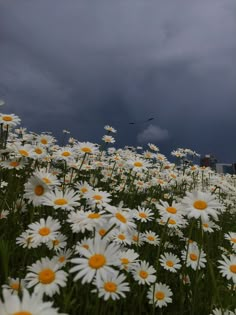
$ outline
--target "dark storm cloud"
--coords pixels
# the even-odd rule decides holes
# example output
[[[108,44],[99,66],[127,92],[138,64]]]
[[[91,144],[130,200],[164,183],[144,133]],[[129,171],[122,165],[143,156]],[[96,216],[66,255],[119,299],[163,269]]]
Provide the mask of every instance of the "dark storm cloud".
[[[37,131],[51,130],[58,133],[63,129],[70,129],[74,136],[82,140],[98,141],[102,134],[103,125],[109,123],[117,128],[119,132],[117,136],[122,144],[135,144],[142,134],[148,134],[147,130],[165,130],[168,135],[159,145],[166,152],[179,146],[192,148],[201,153],[214,153],[220,158],[226,160],[236,160],[236,152],[232,139],[235,135],[236,101],[235,83],[236,75],[235,59],[236,51],[235,31],[236,27],[236,6],[234,0],[201,0],[197,1],[181,0],[141,1],[137,0],[119,1],[81,1],[50,0],[32,1],[0,1],[0,90],[9,105],[4,109],[20,115],[25,125]],[[154,115],[155,120],[150,123],[139,123],[130,126],[127,122],[144,120]]]

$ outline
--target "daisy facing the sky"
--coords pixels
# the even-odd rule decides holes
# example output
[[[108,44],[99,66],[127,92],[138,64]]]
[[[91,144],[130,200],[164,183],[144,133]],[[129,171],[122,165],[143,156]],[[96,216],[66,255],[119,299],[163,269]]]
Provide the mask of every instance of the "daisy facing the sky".
[[[41,243],[46,243],[50,241],[52,241],[56,239],[59,233],[59,230],[61,226],[58,220],[54,219],[50,216],[45,220],[44,218],[40,218],[40,220],[41,221],[32,223],[28,226],[29,228],[27,231],[32,243],[40,244]]]
[[[213,217],[216,221],[218,218],[218,214],[222,211],[223,207],[216,198],[215,196],[207,192],[196,191],[192,192],[186,192],[186,196],[183,198],[182,203],[182,207],[184,212],[187,216],[189,218],[196,218],[196,219],[200,218],[204,221],[209,221],[209,217]]]
[[[28,288],[34,287],[34,293],[45,294],[51,297],[56,293],[59,293],[61,287],[65,287],[66,285],[68,275],[65,271],[61,270],[59,264],[56,263],[55,259],[50,260],[47,256],[39,260],[31,266],[28,267],[29,274],[28,272],[25,279],[28,282],[27,285]]]
[[[130,291],[129,284],[128,282],[125,282],[125,276],[116,271],[115,271],[111,274],[105,274],[103,278],[100,283],[97,284],[97,290],[93,290],[92,292],[97,292],[98,290],[98,297],[102,297],[105,301],[109,299],[116,300],[120,299],[120,297],[126,298],[125,297],[125,293]],[[96,280],[94,283],[96,284]]]
[[[43,198],[42,203],[45,205],[53,207],[55,209],[69,210],[73,210],[75,206],[76,207],[80,205],[79,204],[80,197],[75,191],[71,190],[67,190],[63,192],[63,191],[56,188],[55,191],[51,191],[46,193]]]
[[[172,302],[172,298],[171,297],[173,294],[169,287],[165,284],[159,283],[155,283],[155,286],[151,286],[148,292],[147,296],[150,304],[155,304],[156,307],[162,308],[163,306],[167,306],[167,304]]]
[[[228,280],[232,279],[233,283],[236,284],[236,255],[231,255],[228,257],[227,257],[224,255],[222,255],[223,260],[219,260],[220,265],[218,267],[220,270],[220,272],[224,278],[225,277]]]
[[[0,305],[1,315],[57,315],[67,315],[58,313],[58,309],[53,307],[53,302],[44,302],[41,295],[34,293],[31,296],[27,290],[23,290],[23,294],[22,299],[17,295],[13,295],[7,290],[3,290],[3,303],[0,299]]]
[[[76,272],[74,279],[75,282],[79,279],[82,279],[82,284],[87,283],[91,283],[95,277],[99,286],[102,280],[106,275],[110,273],[114,273],[113,266],[120,266],[119,253],[119,247],[113,244],[109,244],[106,240],[97,237],[94,239],[89,239],[87,242],[87,248],[80,248],[80,254],[84,257],[72,258],[71,263],[76,265],[70,269],[70,273]]]

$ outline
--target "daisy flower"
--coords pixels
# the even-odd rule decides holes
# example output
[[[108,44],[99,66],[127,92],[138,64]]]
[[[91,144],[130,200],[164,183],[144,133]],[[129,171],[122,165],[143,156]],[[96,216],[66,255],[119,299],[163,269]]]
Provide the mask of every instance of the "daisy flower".
[[[48,147],[54,144],[52,143],[55,143],[56,139],[52,136],[48,135],[44,134],[46,135],[41,135],[37,136],[36,142],[42,146],[44,147]]]
[[[142,233],[134,231],[135,232],[131,233],[132,243],[133,244],[137,246],[142,246],[146,240],[145,235]]]
[[[138,261],[137,259],[139,256],[138,252],[137,254],[133,249],[129,249],[125,251],[121,251],[120,256],[121,267],[120,268],[125,270],[128,271],[132,270],[137,263]]]
[[[172,298],[171,297],[173,294],[169,287],[165,284],[159,283],[157,283],[153,286],[151,286],[148,292],[147,297],[149,300],[149,304],[155,304],[156,307],[162,308],[163,306],[167,306],[167,304],[172,302]]]
[[[105,274],[104,278],[102,279],[100,283],[97,284],[97,290],[91,291],[93,292],[97,292],[98,290],[98,297],[100,298],[102,297],[105,301],[109,299],[116,300],[120,299],[120,297],[126,298],[125,297],[125,292],[129,292],[130,290],[128,282],[125,282],[126,277],[122,274],[118,274],[120,273],[116,271],[112,274]]]
[[[2,162],[0,164],[2,168],[7,169],[14,169],[19,170],[24,168],[25,166],[25,161],[23,159],[17,160],[19,159],[13,159],[9,160],[1,161]]]
[[[236,255],[230,255],[229,258],[224,255],[222,255],[223,260],[219,260],[220,266],[217,267],[220,269],[220,272],[224,278],[225,277],[228,280],[232,279],[233,283],[236,284]]]
[[[96,188],[93,190],[91,190],[84,194],[84,196],[87,200],[90,205],[99,205],[106,206],[111,201],[110,199],[111,195],[105,191],[100,191],[100,190]]]
[[[161,255],[159,260],[162,267],[167,270],[171,272],[177,272],[177,270],[181,268],[180,259],[175,255],[171,253],[165,253]]]
[[[46,151],[45,147],[44,147],[41,145],[37,145],[33,147],[32,150],[32,155],[31,157],[36,160],[41,160],[48,156],[48,152]]]
[[[105,130],[112,133],[116,133],[118,131],[116,130],[111,126],[107,125],[106,125],[104,127]]]
[[[220,230],[218,229],[221,228],[212,221],[203,221],[202,223],[201,221],[202,226],[202,230],[205,232],[212,233],[216,230]]]
[[[13,127],[17,125],[21,122],[21,119],[17,116],[13,114],[0,114],[0,124],[2,124],[2,123],[7,126],[13,126]]]
[[[2,303],[0,299],[0,301],[1,315],[57,315],[67,315],[58,313],[58,309],[53,307],[53,303],[51,302],[44,302],[41,295],[34,293],[31,296],[27,290],[23,290],[23,295],[21,300],[20,297],[16,295],[12,295],[8,290],[3,290],[3,297],[4,299]]]
[[[156,274],[155,276],[156,271],[154,267],[149,265],[149,263],[145,261],[139,261],[134,267],[132,271],[131,271],[134,278],[138,283],[139,284],[147,284],[149,285],[155,282],[156,280]]]
[[[86,154],[95,154],[99,151],[98,146],[92,143],[88,142],[79,142],[76,148],[79,153]]]
[[[53,186],[57,186],[60,185],[60,182],[57,177],[50,172],[44,169],[42,169],[35,171],[34,174],[35,177],[40,179],[42,181],[49,187]]]
[[[27,232],[31,238],[32,243],[46,243],[50,241],[52,241],[56,239],[58,234],[61,227],[60,223],[57,219],[53,219],[50,215],[46,220],[44,218],[40,218],[40,220],[41,221],[32,223],[28,226],[29,228]]]
[[[7,290],[10,291],[11,294],[15,294],[18,295],[21,290],[22,292],[26,285],[26,283],[24,279],[17,278],[13,278],[9,277],[8,280],[8,284],[4,285],[2,285],[2,288]]]
[[[106,143],[115,143],[115,141],[114,137],[108,135],[104,135],[102,138],[102,140]]]
[[[236,233],[232,232],[228,232],[230,233],[224,235],[225,239],[230,241],[231,246],[232,244],[233,249],[235,249],[236,251]]]
[[[167,218],[171,218],[175,219],[178,216],[180,216],[184,213],[181,211],[180,204],[173,201],[172,204],[169,204],[168,202],[160,200],[160,204],[156,204],[156,208],[159,210],[159,214],[163,217]]]
[[[136,225],[133,220],[133,215],[130,209],[123,209],[120,207],[119,207],[110,206],[105,209],[112,214],[108,217],[110,218],[109,221],[112,224],[116,224],[117,228],[118,228],[123,232],[127,231],[129,232],[135,229],[136,227]]]
[[[53,207],[55,209],[69,210],[73,210],[75,206],[79,206],[79,204],[80,196],[76,194],[73,190],[65,190],[64,192],[56,188],[55,191],[47,192],[43,197],[43,201],[41,202],[45,205]]]
[[[48,186],[42,181],[36,177],[35,176],[31,176],[28,181],[25,185],[24,187],[25,189],[24,197],[33,203],[33,205],[38,206],[42,204],[42,199],[43,197],[49,190]]]
[[[0,213],[0,219],[6,219],[8,217],[9,213],[9,211],[7,210],[2,210]]]
[[[235,311],[225,310],[222,311],[221,309],[217,308],[211,311],[213,312],[209,315],[235,315],[236,313],[236,309]]]
[[[213,217],[216,220],[218,220],[218,215],[223,207],[216,199],[216,197],[210,193],[198,191],[193,191],[195,192],[188,192],[186,193],[186,197],[183,198],[182,202],[182,206],[185,213],[188,217],[189,218],[196,218],[196,219],[200,218],[204,221],[209,221],[209,216]]]
[[[72,160],[74,157],[74,149],[70,147],[63,147],[56,151],[56,153],[54,155],[55,158],[59,160],[66,160],[64,161]]]
[[[206,255],[203,251],[202,249],[201,252],[196,244],[197,243],[190,243],[188,249],[188,253],[187,250],[182,251],[182,256],[183,261],[186,261],[186,263],[187,267],[191,267],[194,270],[200,269],[205,267],[206,259]],[[187,261],[186,260],[187,257]]]
[[[40,243],[36,243],[35,240],[33,240],[29,230],[22,232],[20,236],[16,238],[16,244],[22,246],[24,248],[29,248],[27,249],[34,248],[39,247]]]
[[[50,249],[52,249],[56,251],[63,249],[65,246],[66,248],[67,243],[67,241],[66,243],[67,238],[66,236],[60,233],[58,233],[56,237],[56,238],[53,239],[46,243],[47,247]]]
[[[79,190],[79,191],[82,196],[92,190],[92,188],[86,181],[84,182],[76,183],[75,186],[76,189]]]
[[[129,233],[120,231],[119,229],[115,229],[111,234],[111,238],[114,243],[126,245],[130,245],[131,243],[131,237]]]
[[[153,246],[159,245],[160,241],[160,239],[158,235],[155,232],[151,231],[147,231],[143,233],[144,238],[145,236],[145,241],[150,244],[155,245]]]
[[[56,255],[56,256],[53,257],[53,260],[62,267],[66,265],[67,262],[69,262],[69,258],[72,256],[73,252],[73,251],[69,249],[65,249],[63,250],[59,250]]]
[[[80,253],[85,257],[81,258],[75,258],[71,259],[71,263],[76,265],[70,269],[71,273],[75,272],[77,273],[73,281],[77,281],[78,279],[82,279],[82,284],[87,283],[91,283],[95,276],[99,285],[101,280],[101,279],[105,277],[107,273],[114,273],[113,266],[117,266],[120,265],[119,256],[119,247],[113,244],[109,244],[107,241],[97,237],[97,238],[88,240],[88,249],[84,248],[80,248]]]
[[[148,167],[150,167],[150,163],[142,159],[131,159],[127,161],[127,163],[130,169],[131,168],[133,171],[138,172],[143,170],[147,170]]]
[[[151,209],[146,209],[139,206],[138,205],[138,210],[134,210],[133,213],[134,218],[138,220],[138,221],[145,222],[152,221],[154,217],[153,218],[154,214]]]
[[[45,294],[51,297],[56,293],[59,293],[59,287],[65,287],[67,279],[68,274],[62,270],[60,270],[60,266],[53,259],[51,260],[47,257],[43,258],[27,268],[29,272],[26,276],[25,280],[28,282],[27,287],[29,288],[34,287],[34,293]]]

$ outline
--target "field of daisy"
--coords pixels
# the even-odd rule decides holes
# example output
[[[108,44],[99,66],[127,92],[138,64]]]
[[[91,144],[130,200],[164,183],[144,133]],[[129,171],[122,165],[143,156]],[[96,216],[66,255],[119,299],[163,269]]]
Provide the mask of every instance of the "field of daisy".
[[[126,147],[119,149],[114,148],[116,129],[107,125],[100,145],[71,138],[65,129],[64,133],[68,140],[66,144],[59,146],[56,139],[49,133],[35,134],[20,126],[20,118],[13,114],[0,113],[0,308],[0,315],[55,315],[59,314],[78,315],[162,314],[185,315],[231,315],[236,314],[236,176],[217,174],[209,168],[202,168],[197,163],[199,155],[190,149],[178,149],[171,152],[175,163],[169,162],[156,145],[148,143],[145,148]]]

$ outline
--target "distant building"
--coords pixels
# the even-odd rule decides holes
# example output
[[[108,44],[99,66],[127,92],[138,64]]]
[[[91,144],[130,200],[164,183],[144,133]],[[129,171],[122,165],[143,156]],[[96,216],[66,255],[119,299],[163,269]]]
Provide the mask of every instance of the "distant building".
[[[236,163],[232,164],[226,163],[216,163],[216,171],[217,173],[221,173],[226,174],[226,173],[231,174],[236,174],[236,167],[235,169]]]
[[[215,157],[215,156],[208,154],[210,155],[206,155],[200,159],[200,166],[203,167],[203,166],[205,167],[209,167],[215,170],[216,170],[216,166],[217,160]]]

